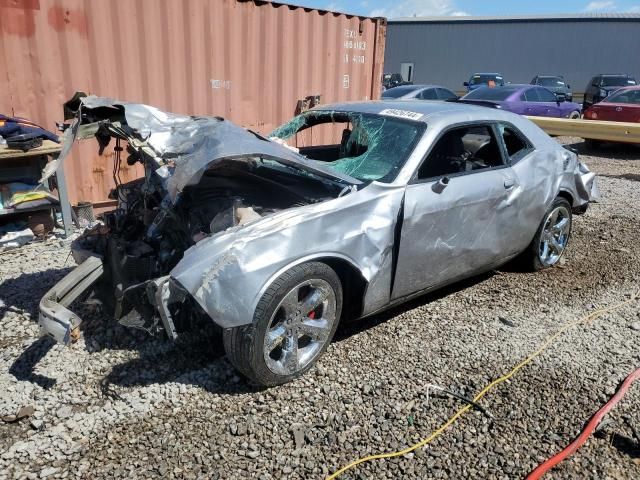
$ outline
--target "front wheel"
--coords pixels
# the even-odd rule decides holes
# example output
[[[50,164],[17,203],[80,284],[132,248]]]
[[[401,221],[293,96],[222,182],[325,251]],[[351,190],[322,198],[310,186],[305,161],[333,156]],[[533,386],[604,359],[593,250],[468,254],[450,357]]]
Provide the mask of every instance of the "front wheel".
[[[531,243],[528,248],[523,254],[523,260],[530,269],[536,271],[551,267],[557,264],[562,256],[568,244],[571,231],[572,221],[572,213],[571,206],[565,198],[557,197],[547,211]]]
[[[276,279],[263,295],[256,308],[252,324],[223,330],[223,337],[225,350],[230,361],[243,374],[257,383],[266,386],[273,386],[288,382],[302,375],[311,368],[330,343],[339,322],[342,308],[342,288],[340,280],[334,270],[324,263],[310,262],[293,268]]]
[[[569,119],[580,119],[580,112],[576,111],[570,112]]]

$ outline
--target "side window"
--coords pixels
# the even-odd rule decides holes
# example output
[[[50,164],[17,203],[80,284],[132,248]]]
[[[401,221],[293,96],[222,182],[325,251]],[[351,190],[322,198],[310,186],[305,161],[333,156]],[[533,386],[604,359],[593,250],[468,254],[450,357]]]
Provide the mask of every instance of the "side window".
[[[419,98],[423,100],[436,100],[437,98],[435,89],[431,88],[423,90],[419,95]]]
[[[438,88],[437,90],[438,98],[442,100],[448,100],[457,98],[457,97],[454,93],[449,90],[442,88]]]
[[[417,179],[425,179],[467,173],[471,173],[491,168],[504,166],[502,155],[497,141],[490,126],[486,125],[474,125],[451,129],[446,132],[438,139],[418,171]]]
[[[526,101],[531,102],[539,102],[540,100],[537,93],[537,89],[535,88],[531,88],[527,90],[526,90],[524,94]]]
[[[555,95],[550,91],[546,89],[542,88],[536,88],[537,92],[541,102],[556,102],[557,99]]]
[[[505,146],[509,159],[511,165],[517,162],[533,150],[533,146],[525,138],[522,134],[511,127],[503,124],[500,124],[498,128]]]

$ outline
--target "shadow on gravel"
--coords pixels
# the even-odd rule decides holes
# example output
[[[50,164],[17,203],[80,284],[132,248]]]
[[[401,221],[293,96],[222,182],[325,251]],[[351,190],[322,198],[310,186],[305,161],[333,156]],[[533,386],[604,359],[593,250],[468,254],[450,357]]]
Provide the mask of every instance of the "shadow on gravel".
[[[152,337],[143,332],[124,327],[81,296],[70,308],[84,320],[80,327],[88,352],[95,353],[105,350],[137,350],[140,356],[134,360],[114,366],[103,380],[101,385],[105,394],[109,395],[111,385],[126,387],[142,386],[157,383],[174,382],[200,385],[206,390],[229,394],[250,392],[252,388],[238,376],[233,368],[226,362],[220,332],[213,328],[204,328],[200,331],[187,333],[174,344],[163,336]],[[23,274],[15,278],[4,280],[0,286],[0,320],[7,312],[29,315],[31,322],[37,322],[40,298],[73,268],[63,268]],[[42,337],[35,341],[17,356],[9,368],[9,373],[18,380],[33,383],[45,389],[53,387],[56,383],[55,379],[35,373],[36,367],[56,343],[50,337]]]
[[[118,399],[118,389],[137,387],[159,383],[174,382],[195,385],[213,393],[230,395],[255,392],[265,388],[253,385],[239,376],[234,367],[225,360],[221,334],[218,330],[212,329],[205,333],[195,332],[176,342],[174,346],[167,350],[152,347],[141,351],[141,357],[116,366],[100,381],[103,395]],[[496,272],[491,272],[452,285],[443,289],[422,296],[384,312],[366,319],[350,322],[340,326],[333,341],[339,342],[351,336],[380,324],[404,312],[457,292],[490,278]]]
[[[602,177],[618,179],[633,181],[640,182],[640,174],[632,174],[610,175],[605,175],[601,174],[598,176]]]
[[[173,382],[197,386],[212,393],[225,394],[237,394],[253,392],[263,388],[252,386],[240,377],[232,366],[224,359],[225,355],[220,332],[213,328],[188,334],[167,349],[161,347],[166,346],[170,340],[156,340],[142,350],[139,358],[114,366],[101,382],[102,393],[108,397],[118,398],[118,388],[128,388]]]
[[[611,439],[611,445],[615,448],[621,453],[629,456],[632,458],[640,458],[640,444],[627,436],[614,433]]]
[[[367,318],[348,322],[339,325],[338,329],[334,337],[333,342],[339,342],[344,340],[351,336],[367,330],[387,321],[403,313],[448,296],[485,281],[495,275],[496,271],[494,270],[486,273],[457,282],[451,285],[423,295],[385,311]],[[504,265],[500,270],[506,269]]]
[[[3,280],[0,286],[0,319],[8,312],[27,313],[31,316],[32,321],[36,322],[38,315],[38,307],[41,297],[73,268],[64,268],[62,269],[50,269],[32,273],[25,273],[15,278]]]
[[[48,389],[55,385],[56,380],[39,374],[34,373],[35,366],[51,349],[55,343],[50,337],[41,337],[23,351],[13,363],[9,369],[9,373],[15,377],[18,381],[25,381],[36,384],[45,389]]]
[[[576,142],[565,146],[573,148],[581,155],[596,156],[602,158],[614,160],[637,160],[640,153],[640,148],[636,145],[621,143],[610,143],[604,142],[597,148],[589,148],[585,142]]]

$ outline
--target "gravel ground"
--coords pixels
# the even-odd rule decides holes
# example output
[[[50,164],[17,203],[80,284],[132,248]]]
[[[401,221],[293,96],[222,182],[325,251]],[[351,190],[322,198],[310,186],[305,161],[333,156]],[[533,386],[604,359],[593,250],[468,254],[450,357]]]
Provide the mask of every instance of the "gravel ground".
[[[427,436],[463,405],[456,399],[427,394],[427,383],[437,384],[470,396],[517,364],[561,325],[598,308],[628,299],[640,287],[640,187],[640,148],[619,146],[588,153],[579,139],[561,138],[581,151],[582,159],[598,174],[603,200],[575,221],[571,245],[561,266],[533,275],[504,269],[470,280],[377,317],[343,327],[317,367],[303,378],[284,386],[262,391],[238,376],[224,358],[219,337],[212,331],[196,332],[174,344],[110,323],[95,304],[81,304],[74,308],[86,319],[81,340],[68,349],[38,338],[37,305],[41,296],[72,267],[67,241],[55,239],[0,255],[0,319],[0,416],[15,414],[20,407],[34,406],[32,415],[12,423],[0,421],[0,478],[305,478],[322,478],[359,456],[403,448]],[[569,443],[596,409],[610,397],[624,377],[640,365],[640,300],[592,322],[572,329],[532,363],[481,400],[496,420],[473,410],[426,447],[401,458],[365,463],[341,478],[522,478],[539,463]],[[554,471],[553,478],[640,478],[640,445],[632,430],[640,431],[640,385],[634,385],[597,437]]]

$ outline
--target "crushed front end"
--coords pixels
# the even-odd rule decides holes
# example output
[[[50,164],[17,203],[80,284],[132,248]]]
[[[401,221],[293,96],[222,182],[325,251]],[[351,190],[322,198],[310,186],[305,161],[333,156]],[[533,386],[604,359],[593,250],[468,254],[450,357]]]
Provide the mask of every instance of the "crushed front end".
[[[116,209],[101,215],[101,223],[85,231],[72,245],[72,254],[79,266],[60,281],[41,299],[39,321],[42,331],[59,342],[67,344],[78,336],[81,319],[66,307],[88,290],[102,305],[105,311],[123,325],[155,333],[164,331],[173,339],[179,331],[209,317],[197,301],[171,277],[172,270],[179,264],[187,250],[208,238],[222,232],[232,230],[241,236],[243,227],[283,210],[321,202],[339,196],[349,184],[287,148],[217,117],[192,117],[162,112],[152,107],[95,97],[78,98],[64,110],[72,112],[73,124],[66,130],[61,157],[45,171],[45,178],[63,163],[75,139],[96,138],[101,151],[114,142],[114,180],[116,187],[109,196],[118,203]],[[117,173],[125,160],[130,166],[141,164],[144,168],[144,177],[127,183],[120,183]]]

